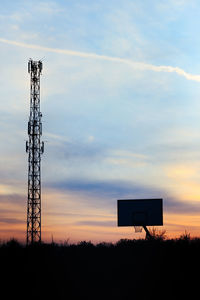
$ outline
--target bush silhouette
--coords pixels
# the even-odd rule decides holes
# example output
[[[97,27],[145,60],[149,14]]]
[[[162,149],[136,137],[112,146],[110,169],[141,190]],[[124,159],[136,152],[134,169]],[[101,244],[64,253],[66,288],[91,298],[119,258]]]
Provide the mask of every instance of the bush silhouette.
[[[150,233],[153,239],[160,240],[165,240],[167,238],[166,231],[167,230],[158,230],[154,227],[148,231],[150,232]]]
[[[122,239],[115,243],[100,243],[95,245],[90,242],[84,241],[77,244],[58,244],[54,243],[47,244],[43,243],[31,246],[23,246],[14,239],[0,245],[0,261],[3,278],[1,289],[2,295],[5,291],[6,298],[25,298],[32,293],[33,297],[36,292],[41,298],[70,299],[140,299],[166,299],[180,299],[186,296],[192,298],[198,290],[198,277],[196,273],[200,266],[199,256],[200,248],[200,239],[196,238],[193,240],[187,232],[176,239],[166,239],[162,232],[152,231],[156,239],[148,240],[140,239],[136,240]]]

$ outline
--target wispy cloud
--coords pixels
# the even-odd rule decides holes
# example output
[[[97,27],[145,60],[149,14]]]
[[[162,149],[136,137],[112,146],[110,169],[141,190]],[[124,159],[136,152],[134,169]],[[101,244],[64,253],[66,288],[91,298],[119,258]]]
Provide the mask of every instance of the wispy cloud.
[[[182,201],[177,197],[173,195],[164,188],[156,188],[152,186],[129,181],[119,180],[106,180],[108,181],[74,179],[75,180],[69,180],[65,182],[49,183],[45,186],[55,190],[64,191],[65,193],[72,192],[80,193],[83,198],[83,195],[88,195],[92,196],[95,201],[96,208],[98,205],[98,201],[100,201],[100,205],[112,209],[116,207],[116,199],[131,199],[154,198],[163,198],[164,202],[164,212],[168,213],[179,214],[190,214],[192,215],[199,214],[200,208],[199,202],[192,200],[186,201]],[[90,204],[91,205],[90,199],[88,200]]]
[[[80,221],[75,223],[75,225],[81,225],[93,227],[116,227],[116,220],[109,220],[105,221],[105,220],[100,221],[96,221],[92,220],[93,221]]]
[[[16,224],[24,224],[24,220],[20,219],[12,218],[1,217],[0,215],[0,223]]]
[[[9,40],[2,38],[0,38],[0,42],[2,43],[9,44],[14,46],[32,49],[61,54],[80,57],[84,58],[88,58],[101,60],[122,63],[134,68],[144,70],[148,70],[158,72],[162,72],[175,73],[189,80],[200,82],[200,75],[197,75],[189,73],[182,69],[178,67],[168,66],[158,66],[141,62],[135,62],[131,60],[122,58],[96,54],[97,53],[89,53],[70,50],[64,49],[55,48],[51,48],[33,44],[29,44],[21,42]]]

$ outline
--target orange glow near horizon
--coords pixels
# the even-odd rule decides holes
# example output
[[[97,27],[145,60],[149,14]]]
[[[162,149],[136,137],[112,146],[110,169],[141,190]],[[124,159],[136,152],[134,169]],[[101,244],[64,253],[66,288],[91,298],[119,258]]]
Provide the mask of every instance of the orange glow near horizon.
[[[57,216],[49,215],[44,215],[42,218],[42,240],[45,242],[51,242],[53,237],[54,242],[62,243],[66,241],[70,243],[76,243],[82,241],[90,241],[94,243],[105,242],[116,242],[121,239],[131,239],[144,238],[145,236],[144,230],[142,233],[135,233],[134,228],[132,227],[117,227],[116,217],[109,218],[99,217],[100,226],[92,225],[94,219],[94,215],[73,218],[72,216],[64,218],[64,217],[61,218]],[[164,226],[155,227],[158,231],[166,230],[167,238],[176,238],[185,233],[185,231],[191,235],[191,237],[200,237],[200,223],[199,216],[195,215],[168,214],[164,214]],[[15,238],[24,243],[26,239],[26,219],[24,221],[24,213],[18,214],[19,223],[12,224],[1,222],[0,233],[0,240],[8,240],[11,238]],[[107,226],[102,223],[109,221],[113,222],[113,226]],[[10,218],[17,215],[13,212],[10,216]],[[86,224],[84,226],[84,220],[87,220]],[[20,217],[23,217],[23,221],[22,223]],[[88,225],[87,222],[91,222],[92,223]],[[82,219],[83,224],[80,223]]]
[[[76,243],[82,241],[90,241],[94,243],[105,242],[116,242],[121,239],[145,238],[145,233],[135,233],[134,228],[130,227],[117,227],[117,221],[116,208],[112,212],[99,204],[99,208],[91,205],[95,202],[91,195],[81,196],[80,193],[65,193],[52,190],[46,190],[42,198],[42,240],[45,242],[51,242],[53,237],[54,242],[64,242],[69,240],[69,243]],[[12,204],[6,201],[0,203],[0,240],[8,240],[11,238],[15,238],[22,242],[26,241],[26,196],[22,195],[19,203],[12,200]],[[159,231],[166,230],[166,234],[167,238],[177,238],[186,232],[190,233],[191,237],[200,237],[200,219],[197,214],[177,213],[168,212],[164,210],[164,226],[154,227]],[[7,191],[4,189],[1,195],[7,195]]]

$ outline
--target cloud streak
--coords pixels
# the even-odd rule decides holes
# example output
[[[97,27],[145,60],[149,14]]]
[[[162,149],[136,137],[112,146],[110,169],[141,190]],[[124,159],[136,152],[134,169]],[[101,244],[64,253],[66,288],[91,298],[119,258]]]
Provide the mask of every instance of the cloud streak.
[[[32,49],[55,53],[60,54],[85,58],[89,58],[94,59],[114,62],[118,63],[122,63],[127,65],[130,67],[137,69],[154,71],[155,72],[160,72],[175,73],[179,75],[184,77],[185,79],[200,82],[200,75],[197,75],[189,73],[182,69],[178,67],[168,66],[158,66],[141,62],[135,62],[131,60],[122,58],[96,54],[97,53],[90,53],[68,50],[67,49],[51,48],[33,44],[29,44],[21,42],[9,40],[2,38],[0,38],[0,42],[6,44],[8,44],[14,46]]]
[[[116,199],[131,199],[154,198],[164,198],[164,213],[187,214],[198,215],[200,211],[200,203],[190,200],[186,202],[181,201],[177,198],[173,196],[168,192],[164,189],[159,188],[155,188],[151,186],[147,186],[142,184],[134,183],[129,181],[115,180],[100,181],[98,180],[80,180],[76,179],[72,180],[68,180],[65,182],[49,183],[45,186],[51,188],[61,191],[68,191],[80,193],[82,195],[86,195],[90,194],[95,200],[95,206],[99,200],[100,204],[108,208],[110,205],[110,208],[116,207]],[[98,197],[98,201],[96,197]]]

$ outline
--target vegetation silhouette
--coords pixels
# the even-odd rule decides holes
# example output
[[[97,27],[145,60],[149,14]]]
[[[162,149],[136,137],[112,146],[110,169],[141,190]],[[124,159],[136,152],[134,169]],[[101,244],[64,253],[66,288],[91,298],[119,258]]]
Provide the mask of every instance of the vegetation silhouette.
[[[200,238],[193,238],[186,232],[177,239],[167,239],[165,234],[154,231],[154,238],[150,240],[145,240],[141,239],[137,240],[121,239],[116,244],[103,242],[95,245],[90,242],[84,241],[77,244],[70,244],[66,242],[62,244],[56,244],[53,240],[51,244],[44,243],[27,246],[20,244],[17,240],[13,239],[7,242],[1,242],[0,246],[1,272],[3,275],[3,281],[1,285],[1,293],[6,295],[6,299],[13,298],[28,299],[37,297],[47,299],[124,299],[180,299],[184,297],[188,297],[192,298],[198,291],[198,272],[200,265],[199,252],[200,254]]]

